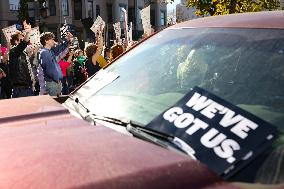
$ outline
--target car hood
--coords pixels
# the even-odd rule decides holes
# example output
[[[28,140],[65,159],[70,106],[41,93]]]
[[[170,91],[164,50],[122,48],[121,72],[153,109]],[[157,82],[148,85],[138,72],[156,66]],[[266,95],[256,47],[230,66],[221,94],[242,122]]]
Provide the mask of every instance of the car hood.
[[[8,100],[1,101],[0,136],[0,188],[31,188],[52,189],[61,188],[59,189],[72,188],[76,189],[83,188],[103,188],[112,189],[139,188],[143,189],[150,188],[170,188],[187,189],[191,188],[195,189],[202,188],[234,188],[234,186],[224,183],[221,179],[211,172],[203,165],[196,161],[190,159],[186,156],[173,152],[151,144],[136,138],[122,134],[100,125],[93,126],[86,122],[71,115],[63,106],[47,96],[31,97]]]
[[[39,115],[43,116],[43,114],[48,114],[56,111],[60,112],[64,113],[63,112],[67,113],[68,111],[60,104],[47,95],[43,96],[38,96],[28,97],[18,98],[6,100],[1,100],[0,109],[0,121],[5,119],[17,117],[22,117],[34,115],[34,116]],[[13,119],[12,119],[8,121],[13,121]]]

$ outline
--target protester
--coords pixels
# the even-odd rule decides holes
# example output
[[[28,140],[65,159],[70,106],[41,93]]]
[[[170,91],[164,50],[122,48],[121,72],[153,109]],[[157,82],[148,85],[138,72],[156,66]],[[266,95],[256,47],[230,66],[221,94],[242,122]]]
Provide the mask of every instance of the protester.
[[[10,79],[9,75],[8,60],[7,50],[6,48],[1,46],[1,54],[0,71],[0,75],[1,91],[0,98],[3,99],[7,99],[11,98],[12,92],[12,88]]]
[[[124,48],[123,45],[119,44],[115,44],[115,45],[111,47],[110,52],[110,60],[109,60],[110,62],[117,58],[119,56],[124,52]]]
[[[99,36],[97,43],[98,44],[92,44],[94,43],[89,44],[85,49],[85,54],[87,58],[85,64],[86,70],[88,74],[88,78],[89,77],[93,75],[98,71],[102,68],[101,67],[99,63],[97,62],[103,48],[103,37],[101,36]]]
[[[71,39],[73,36],[69,31],[66,36],[66,37],[63,42],[64,43],[55,46],[55,40],[54,42],[55,37],[53,33],[49,32],[46,32],[41,35],[40,40],[40,41],[43,46],[43,47],[40,52],[39,58],[41,66],[43,70],[45,83],[45,87],[47,92],[50,96],[59,96],[61,93],[62,87],[61,80],[63,77],[60,67],[56,59],[56,57],[66,49],[68,45],[71,41]]]
[[[12,47],[9,53],[9,68],[10,76],[13,88],[12,95],[13,98],[29,96],[33,96],[33,93],[35,81],[35,77],[33,73],[31,64],[28,55],[26,51],[26,47],[28,46],[30,38],[31,27],[30,25],[26,25],[25,30],[25,34],[21,32],[17,32],[11,36],[11,38],[10,42],[12,46]]]
[[[73,66],[74,54],[73,57],[69,66],[68,68],[67,66],[66,73],[66,74],[68,86],[69,93],[75,89],[74,86],[74,68]]]
[[[86,57],[84,55],[82,50],[80,49],[79,49],[75,51],[75,54],[73,62],[74,78],[74,85],[77,86],[81,85],[87,78],[87,75],[85,67],[85,61]]]
[[[59,62],[60,68],[62,72],[63,78],[61,79],[62,87],[62,94],[65,95],[69,94],[69,87],[67,77],[67,69],[70,65],[73,57],[73,53],[71,50],[65,57],[65,58],[60,59]]]
[[[107,46],[104,50],[104,58],[108,63],[110,59],[110,50]]]

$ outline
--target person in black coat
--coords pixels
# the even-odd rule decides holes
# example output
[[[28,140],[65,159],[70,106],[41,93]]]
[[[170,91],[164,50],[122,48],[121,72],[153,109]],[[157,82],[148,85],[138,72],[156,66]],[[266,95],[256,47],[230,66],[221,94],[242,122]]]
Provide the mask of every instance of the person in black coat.
[[[1,90],[0,99],[7,99],[11,98],[12,92],[12,87],[9,74],[8,62],[6,58],[3,58],[0,63],[0,76]],[[4,57],[7,55],[2,56]]]
[[[34,88],[33,87],[34,75],[32,71],[32,66],[29,59],[27,52],[25,50],[28,45],[29,45],[31,26],[30,28],[25,30],[26,32],[24,35],[22,32],[18,32],[12,35],[11,38],[10,42],[12,46],[12,47],[9,53],[9,72],[13,88],[12,96],[13,98],[29,96],[33,96],[33,92]]]

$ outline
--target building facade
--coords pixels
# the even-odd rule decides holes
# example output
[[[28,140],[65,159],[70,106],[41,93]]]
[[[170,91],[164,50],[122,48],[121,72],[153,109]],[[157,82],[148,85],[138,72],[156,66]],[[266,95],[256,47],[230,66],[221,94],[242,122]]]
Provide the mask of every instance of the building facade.
[[[167,26],[167,7],[165,3],[159,2],[159,0],[46,0],[45,6],[47,7],[47,17],[42,17],[41,15],[39,22],[42,30],[53,32],[58,38],[60,34],[59,29],[64,23],[69,24],[74,32],[78,39],[86,41],[91,40],[87,32],[87,27],[86,29],[80,20],[90,17],[94,21],[98,15],[106,22],[106,39],[111,42],[114,38],[113,24],[117,22],[124,22],[123,13],[123,7],[128,13],[128,23],[132,22],[133,28],[133,35],[136,39],[143,34],[143,29],[140,11],[147,6],[151,6],[151,24],[155,30],[160,30]],[[19,8],[19,0],[6,0],[4,1],[0,1],[0,25],[1,29],[10,25],[17,23],[17,16]],[[34,9],[33,0],[32,1],[29,6],[29,12],[31,17],[35,16]],[[5,41],[1,30],[1,43]]]
[[[198,18],[195,13],[196,9],[193,7],[186,7],[186,0],[181,0],[181,3],[176,6],[176,22],[178,23],[193,19]]]

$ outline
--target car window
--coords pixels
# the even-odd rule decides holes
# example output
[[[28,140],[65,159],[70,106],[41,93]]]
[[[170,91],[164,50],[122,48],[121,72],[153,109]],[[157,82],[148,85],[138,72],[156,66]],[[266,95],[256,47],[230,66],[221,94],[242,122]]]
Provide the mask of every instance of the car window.
[[[95,112],[114,116],[125,117],[146,124],[163,111],[172,105],[195,86],[199,86],[277,126],[283,131],[284,113],[284,89],[283,85],[284,75],[284,30],[260,29],[232,29],[205,28],[201,29],[179,29],[165,30],[159,33],[132,50],[106,69],[121,75],[118,79],[98,92],[94,93],[85,103],[88,108]]]

